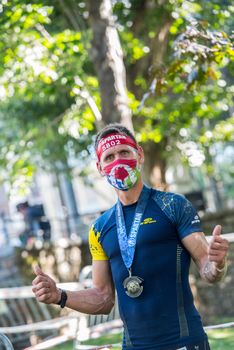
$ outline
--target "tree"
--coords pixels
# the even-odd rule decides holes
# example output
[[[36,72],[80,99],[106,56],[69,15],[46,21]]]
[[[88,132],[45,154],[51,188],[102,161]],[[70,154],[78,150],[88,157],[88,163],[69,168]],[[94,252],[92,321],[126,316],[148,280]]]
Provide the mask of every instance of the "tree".
[[[233,74],[233,47],[228,36],[231,32],[231,1],[221,5],[200,1],[145,1],[131,1],[127,7],[124,2],[117,2],[116,7],[121,24],[128,23],[128,28],[124,27],[122,34],[123,45],[126,51],[128,78],[130,89],[134,94],[133,98],[134,124],[138,133],[138,138],[141,142],[145,142],[147,176],[155,186],[161,182],[165,182],[165,172],[168,156],[178,147],[185,147],[188,140],[200,143],[201,152],[207,153],[207,145],[215,141],[213,127],[221,120],[225,119],[232,129],[233,121],[231,116],[232,104],[232,89],[230,79]],[[229,140],[233,139],[220,127],[223,132],[218,139]],[[208,157],[206,162],[208,166],[206,171],[212,168]],[[226,30],[228,34],[221,32],[221,28]],[[224,23],[225,15],[227,19]]]
[[[119,122],[124,124],[132,130],[131,111],[129,107],[127,95],[125,66],[124,66],[122,49],[119,39],[117,30],[114,23],[111,2],[110,0],[99,0],[95,1],[89,0],[88,5],[89,17],[93,35],[92,48],[92,59],[96,68],[99,82],[102,105],[102,115],[103,121],[106,125],[112,122]]]
[[[10,165],[7,170],[14,180],[14,174],[23,173],[23,179],[39,165],[59,172],[61,163],[67,165],[68,171],[71,166],[66,160],[81,157],[87,159],[93,134],[102,122],[120,121],[131,125],[131,114],[126,101],[124,68],[116,28],[120,36],[127,73],[126,77],[131,110],[133,114],[133,122],[138,140],[143,143],[146,151],[146,177],[155,185],[159,182],[164,182],[168,156],[176,149],[180,149],[188,160],[188,147],[191,142],[196,143],[199,151],[208,157],[212,143],[217,139],[221,142],[233,141],[233,132],[228,132],[233,126],[233,120],[231,116],[232,101],[232,90],[231,86],[233,51],[230,41],[233,8],[228,0],[224,3],[216,2],[175,0],[167,1],[146,0],[112,1],[115,23],[111,16],[111,2],[107,0],[91,2],[59,0],[53,8],[50,2],[33,1],[26,4],[19,0],[3,5],[1,21],[2,53],[0,57],[1,67],[1,93],[4,100],[1,105],[1,126],[3,134],[0,160],[3,168],[7,168],[10,153]],[[97,77],[89,54],[97,47],[103,55],[91,54],[97,73]],[[93,34],[93,50],[91,50],[91,31],[90,22]],[[212,170],[210,161],[205,172]],[[115,44],[119,53],[115,56]],[[229,127],[223,126],[223,119]]]
[[[94,129],[94,120],[100,116],[91,112],[90,104],[94,108],[100,101],[89,95],[85,86],[89,86],[91,92],[97,89],[97,83],[92,66],[88,58],[88,52],[84,48],[80,32],[75,32],[68,28],[67,24],[60,12],[52,12],[52,8],[40,3],[25,4],[19,1],[14,1],[5,5],[1,19],[1,32],[3,52],[1,56],[1,89],[2,93],[1,114],[1,134],[5,137],[1,137],[1,163],[4,170],[1,175],[9,178],[19,186],[19,178],[22,184],[28,177],[39,166],[56,172],[70,170],[66,160],[76,154],[80,154],[83,158],[87,157],[88,152],[83,152],[91,141],[85,136]],[[50,21],[54,21],[53,15],[56,19],[56,24],[50,27]],[[79,143],[74,141],[79,137]]]

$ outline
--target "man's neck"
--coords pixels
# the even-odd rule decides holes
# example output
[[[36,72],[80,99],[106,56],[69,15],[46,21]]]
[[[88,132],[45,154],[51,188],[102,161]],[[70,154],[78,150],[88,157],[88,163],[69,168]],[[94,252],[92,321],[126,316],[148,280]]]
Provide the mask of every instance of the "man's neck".
[[[139,179],[139,180],[135,186],[127,191],[125,191],[117,190],[117,194],[119,199],[123,205],[129,205],[134,203],[137,202],[138,199],[141,193],[143,186],[143,184],[142,179]]]

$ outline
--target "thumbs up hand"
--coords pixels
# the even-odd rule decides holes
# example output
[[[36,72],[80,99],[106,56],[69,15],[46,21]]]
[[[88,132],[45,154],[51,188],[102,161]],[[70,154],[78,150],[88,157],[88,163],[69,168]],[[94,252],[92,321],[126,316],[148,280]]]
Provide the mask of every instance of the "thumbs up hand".
[[[222,228],[220,225],[216,225],[213,231],[212,236],[208,249],[208,257],[210,262],[214,262],[216,267],[216,268],[221,269],[225,266],[225,261],[228,250],[228,241],[221,236]]]
[[[36,273],[36,277],[32,282],[33,287],[32,290],[34,293],[37,300],[46,304],[57,303],[59,302],[61,296],[61,292],[60,291],[56,286],[56,284],[54,280],[42,271],[40,267],[37,265],[33,267],[34,271],[35,275]]]
[[[36,275],[40,275],[41,274],[42,276],[43,273],[40,267],[38,266],[40,265],[34,265],[33,268],[34,272]]]

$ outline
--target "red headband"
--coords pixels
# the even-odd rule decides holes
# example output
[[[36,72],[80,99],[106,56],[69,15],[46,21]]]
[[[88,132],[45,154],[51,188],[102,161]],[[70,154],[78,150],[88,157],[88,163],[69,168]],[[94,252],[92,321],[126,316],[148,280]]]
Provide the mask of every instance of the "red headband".
[[[99,162],[103,152],[110,148],[115,147],[113,146],[119,145],[126,144],[136,149],[138,149],[136,142],[130,137],[126,135],[122,134],[111,134],[103,138],[99,141],[96,152]]]

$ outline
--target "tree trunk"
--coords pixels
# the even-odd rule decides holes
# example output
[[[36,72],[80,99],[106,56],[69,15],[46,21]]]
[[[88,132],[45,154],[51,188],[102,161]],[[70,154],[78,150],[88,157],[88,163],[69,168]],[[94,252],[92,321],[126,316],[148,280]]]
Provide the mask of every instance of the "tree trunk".
[[[111,0],[88,0],[89,19],[93,33],[93,37],[91,54],[93,62],[96,68],[100,87],[102,111],[102,119],[104,124],[115,122],[120,122],[133,131],[131,115],[131,111],[128,105],[128,100],[126,90],[126,74],[123,59],[123,54],[119,39],[117,30],[115,26],[112,11]]]
[[[150,141],[144,145],[145,160],[144,165],[144,170],[143,174],[144,180],[148,183],[153,187],[162,190],[166,190],[167,188],[165,175],[167,162],[166,161],[165,157],[163,156],[164,152],[164,148],[161,142],[157,144],[157,143]]]
[[[128,105],[126,90],[126,75],[123,60],[123,55],[117,31],[114,23],[112,11],[111,0],[88,0],[89,19],[93,33],[92,52],[92,57],[98,76],[100,88],[102,105],[102,116],[103,124],[107,124],[113,122],[119,122],[133,130],[131,112]],[[134,83],[136,76],[139,74],[148,75],[150,67],[163,63],[163,58],[167,49],[169,29],[170,28],[168,13],[164,13],[165,21],[161,21],[161,27],[156,28],[157,34],[154,39],[150,44],[151,48],[151,54],[144,59],[137,62],[136,66],[130,68],[130,79],[129,84],[136,95],[139,99],[139,90]],[[163,156],[163,150],[165,149],[162,144],[156,144],[152,142],[148,142],[143,145],[145,152],[145,156],[144,179],[154,187],[165,188],[165,182],[166,160]],[[145,19],[149,13],[157,10],[158,3],[153,4],[148,0],[144,0],[136,10],[136,20],[133,25],[133,30],[136,37],[141,36],[144,25],[141,25],[143,16]]]
[[[135,11],[132,28],[135,37],[140,39],[144,38],[144,42],[150,47],[150,53],[129,68],[128,83],[130,87],[137,99],[141,99],[146,91],[142,91],[140,87],[135,85],[136,76],[143,76],[147,82],[153,81],[154,78],[160,76],[160,71],[164,69],[165,63],[165,56],[168,49],[169,32],[172,20],[170,12],[166,9],[165,5],[166,1],[162,0],[161,1],[143,0],[134,7]],[[145,151],[145,180],[149,182],[154,187],[165,189],[166,185],[166,180],[165,176],[167,161],[165,155],[165,150],[167,143],[167,138],[163,138],[162,142],[156,143],[150,141],[142,145]],[[144,35],[147,33],[145,23],[150,21],[151,16],[153,12],[162,14],[154,29],[156,35],[151,39]],[[135,118],[136,122],[138,123],[139,119]],[[155,99],[157,99],[157,95],[155,93]],[[149,79],[149,75],[153,76]]]

